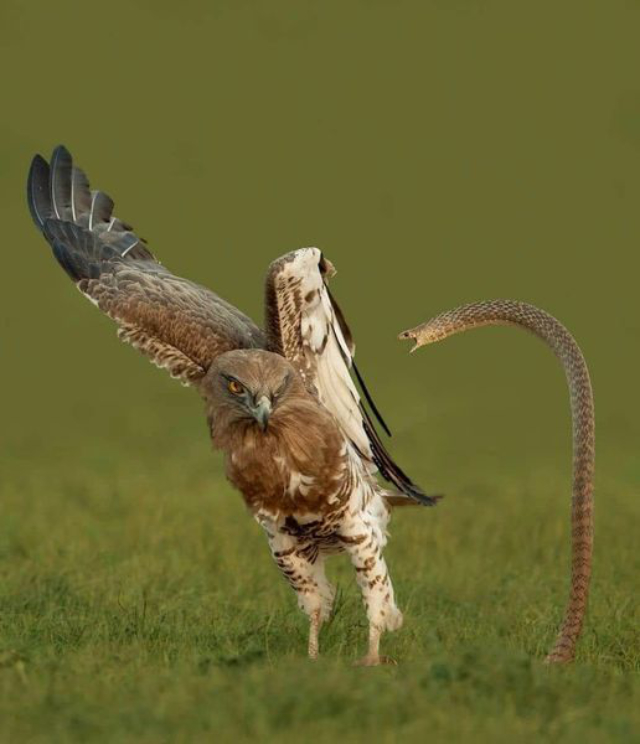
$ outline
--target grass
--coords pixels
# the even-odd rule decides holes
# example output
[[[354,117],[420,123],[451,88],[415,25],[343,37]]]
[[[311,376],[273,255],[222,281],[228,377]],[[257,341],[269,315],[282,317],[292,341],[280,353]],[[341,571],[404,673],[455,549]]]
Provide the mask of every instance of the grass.
[[[632,742],[640,739],[637,614],[640,420],[634,406],[640,357],[638,306],[640,219],[639,2],[383,1],[329,2],[109,0],[109,23],[99,24],[94,3],[7,0],[0,5],[0,60],[3,77],[0,152],[0,220],[3,226],[3,284],[0,298],[0,744],[125,742],[497,742]],[[364,649],[366,627],[352,572],[342,559],[331,566],[340,591],[337,613],[322,635],[322,659],[315,665],[305,659],[306,621],[268,555],[265,540],[221,475],[220,460],[211,454],[199,404],[116,340],[113,326],[70,287],[31,224],[24,201],[24,181],[31,156],[66,142],[96,187],[105,188],[170,270],[206,284],[260,321],[264,272],[272,259],[302,245],[319,245],[340,270],[334,288],[357,339],[359,364],[395,434],[392,451],[417,482],[447,496],[438,509],[398,511],[387,556],[406,626],[383,643],[396,668],[356,669],[351,663]],[[588,619],[574,666],[550,669],[541,662],[555,635],[568,592],[569,425],[566,385],[551,353],[513,329],[484,330],[412,357],[394,339],[399,331],[454,305],[497,296],[529,300],[557,316],[577,336],[592,372],[598,421],[595,567]]]
[[[540,663],[553,638],[565,599],[567,574],[566,473],[538,467],[533,475],[516,463],[496,473],[479,459],[468,461],[447,501],[437,510],[406,510],[396,513],[387,554],[406,627],[385,639],[384,649],[399,661],[397,668],[357,669],[351,663],[365,646],[365,620],[349,565],[337,558],[331,570],[340,588],[336,615],[322,635],[322,659],[314,665],[305,660],[306,621],[270,559],[262,534],[245,512],[239,498],[222,479],[220,464],[210,453],[201,427],[187,428],[182,416],[169,412],[170,433],[160,437],[149,411],[150,435],[144,438],[144,410],[116,436],[37,442],[19,439],[3,451],[0,538],[0,742],[329,741],[388,741],[429,739],[433,741],[633,741],[638,734],[638,639],[634,629],[632,590],[638,560],[631,540],[623,539],[637,514],[632,471],[598,487],[607,508],[598,513],[598,556],[589,616],[576,665],[551,669]]]

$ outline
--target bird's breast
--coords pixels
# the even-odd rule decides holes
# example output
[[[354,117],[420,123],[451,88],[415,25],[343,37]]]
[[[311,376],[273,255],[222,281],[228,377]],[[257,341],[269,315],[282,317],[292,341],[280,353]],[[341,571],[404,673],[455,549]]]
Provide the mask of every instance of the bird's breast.
[[[276,439],[269,441],[266,437],[262,446],[244,446],[231,450],[227,456],[227,474],[231,482],[242,494],[246,503],[254,514],[261,512],[284,516],[297,516],[304,519],[306,515],[325,515],[335,510],[349,498],[348,471],[340,454],[341,448],[332,448],[330,444],[305,457],[296,457]]]

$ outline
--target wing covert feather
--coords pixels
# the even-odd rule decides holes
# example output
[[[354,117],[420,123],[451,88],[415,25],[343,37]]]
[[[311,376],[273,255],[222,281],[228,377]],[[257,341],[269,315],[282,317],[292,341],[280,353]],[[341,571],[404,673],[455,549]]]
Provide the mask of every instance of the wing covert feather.
[[[86,175],[74,165],[70,154],[64,147],[57,147],[49,165],[41,156],[34,157],[27,187],[28,202],[33,219],[52,247],[55,257],[82,293],[119,325],[118,336],[185,383],[193,383],[203,376],[216,356],[226,351],[241,348],[265,348],[264,334],[247,316],[206,288],[172,274],[157,261],[142,240],[129,225],[113,216],[113,201],[103,192],[91,190]]]
[[[408,497],[425,504],[434,504],[433,498],[425,495],[396,464],[384,448],[350,374],[355,348],[352,336],[343,314],[329,292],[325,279],[335,273],[333,267],[317,248],[304,248],[286,255],[271,264],[266,283],[266,331],[268,348],[284,355],[298,370],[308,386],[318,397],[321,403],[331,412],[359,455],[366,468],[372,473],[377,470]],[[373,412],[377,415],[377,410],[372,403]]]

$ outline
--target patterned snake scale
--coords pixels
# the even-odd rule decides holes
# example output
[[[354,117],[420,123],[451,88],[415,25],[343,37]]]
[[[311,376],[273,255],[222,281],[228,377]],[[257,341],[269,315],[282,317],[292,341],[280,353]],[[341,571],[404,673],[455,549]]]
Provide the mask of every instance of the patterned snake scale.
[[[571,524],[572,534],[571,589],[565,616],[554,645],[546,658],[548,663],[560,663],[573,661],[576,643],[581,631],[587,604],[592,561],[593,537],[593,488],[595,445],[594,407],[592,389],[588,370],[583,354],[573,337],[559,321],[539,308],[523,302],[507,300],[495,300],[473,303],[442,313],[417,327],[399,334],[401,339],[412,339],[417,343],[412,350],[473,328],[494,325],[511,325],[526,329],[547,343],[562,363],[569,385],[573,431],[573,467]]]

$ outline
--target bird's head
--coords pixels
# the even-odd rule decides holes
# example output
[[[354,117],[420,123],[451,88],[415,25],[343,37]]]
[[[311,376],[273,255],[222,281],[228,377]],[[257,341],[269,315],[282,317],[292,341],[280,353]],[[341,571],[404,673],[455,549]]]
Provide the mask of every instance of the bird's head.
[[[284,401],[294,393],[303,390],[303,383],[297,372],[285,358],[277,354],[260,350],[234,350],[221,355],[215,360],[201,384],[201,390],[207,404],[209,417],[219,437],[234,427],[248,428],[266,433]]]

